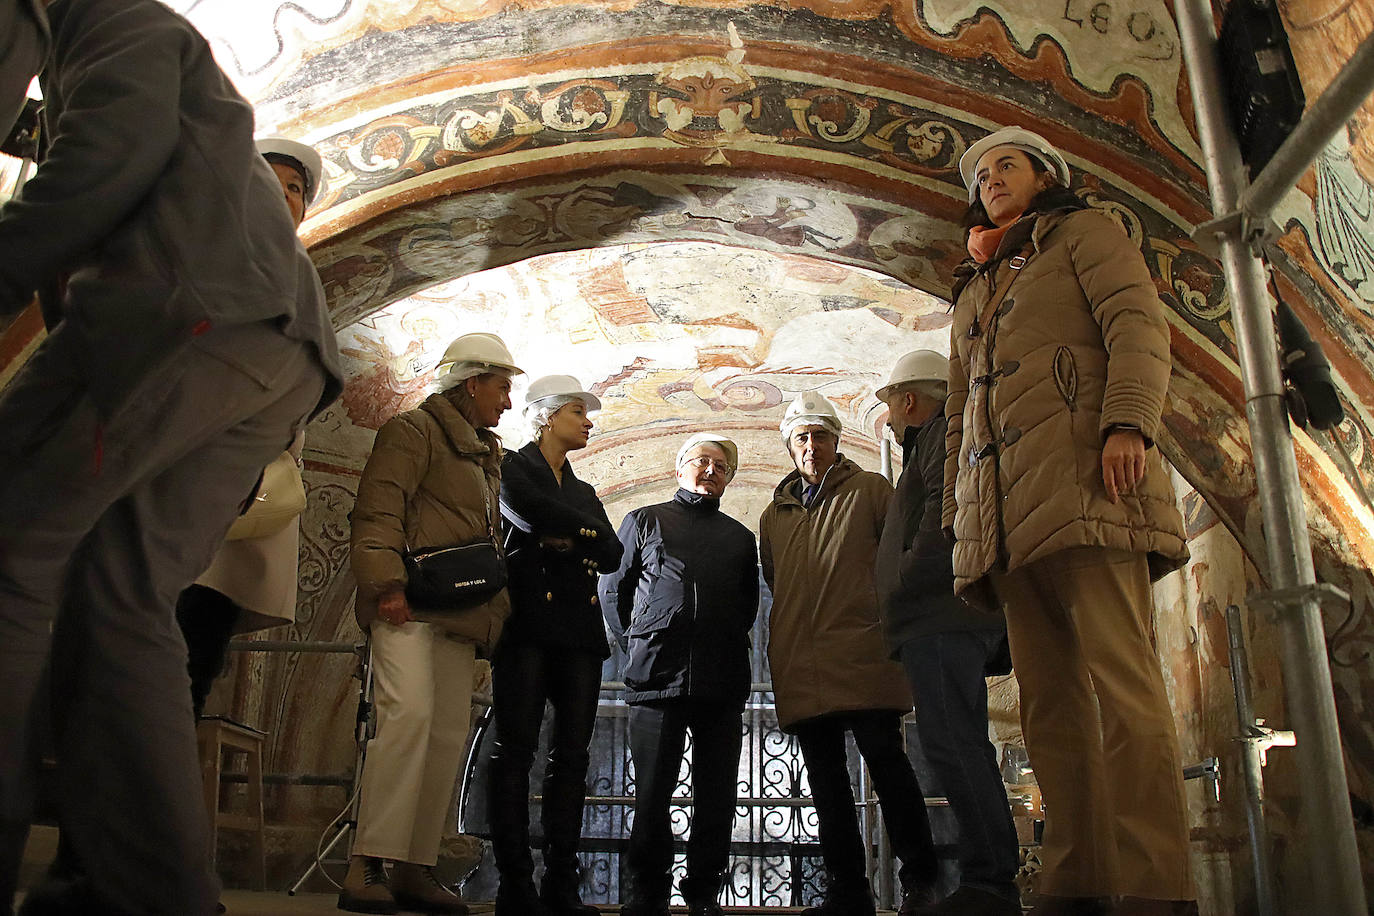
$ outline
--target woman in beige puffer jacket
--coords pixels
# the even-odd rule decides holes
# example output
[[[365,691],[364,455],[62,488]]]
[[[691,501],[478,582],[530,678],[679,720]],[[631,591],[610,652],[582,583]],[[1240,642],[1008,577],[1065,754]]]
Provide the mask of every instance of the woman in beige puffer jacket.
[[[1137,245],[1114,222],[1067,191],[1068,165],[1046,140],[1028,131],[1008,127],[973,145],[959,166],[970,191],[970,256],[957,277],[950,365],[943,522],[953,532],[956,591],[974,603],[1003,604],[1020,688],[1023,734],[1047,812],[1040,901],[1034,915],[1099,913],[1106,898],[1123,898],[1113,913],[1138,915],[1195,912],[1179,746],[1153,638],[1151,581],[1187,560],[1183,528],[1165,464],[1153,446],[1166,398],[1171,361],[1165,312]]]
[[[430,913],[467,914],[466,904],[432,876],[444,827],[452,821],[452,791],[462,763],[468,735],[476,653],[492,650],[511,607],[505,588],[481,605],[444,612],[414,610],[406,597],[405,552],[467,544],[498,535],[501,443],[492,429],[510,406],[511,375],[519,372],[502,342],[492,334],[474,333],[455,339],[441,363],[441,389],[417,408],[392,418],[382,427],[361,478],[352,520],[351,561],[358,588],[356,611],[360,625],[369,632],[376,714],[376,736],[369,742],[361,782],[357,831],[338,903],[340,910],[374,913],[411,909]],[[389,878],[382,865],[387,859],[394,863]]]
[[[1180,567],[1188,557],[1181,518],[1167,470],[1157,449],[1146,449],[1146,472],[1139,485],[1113,502],[1103,483],[1101,459],[1107,432],[1117,426],[1138,429],[1149,443],[1158,432],[1171,366],[1168,330],[1162,306],[1138,249],[1108,216],[1086,208],[1076,196],[1064,191],[1065,205],[1018,224],[1003,242],[1003,256],[982,266],[967,265],[956,281],[946,447],[944,522],[955,534],[956,593],[994,572],[1010,571],[1070,547],[1099,546],[1146,554],[1153,579]],[[972,324],[1002,289],[992,283],[1013,284],[996,308],[990,327],[971,334]],[[1018,274],[1004,264],[1028,244],[1031,253]]]

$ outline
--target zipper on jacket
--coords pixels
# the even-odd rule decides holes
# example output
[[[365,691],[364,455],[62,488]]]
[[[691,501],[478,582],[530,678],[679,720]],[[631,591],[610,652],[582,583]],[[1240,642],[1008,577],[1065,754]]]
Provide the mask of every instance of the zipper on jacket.
[[[987,448],[991,448],[991,453],[998,540],[995,562],[1001,572],[1006,570],[1008,558],[1004,502],[1000,474],[1001,442],[1001,429],[994,429],[992,402],[995,385],[985,385],[984,398],[985,419],[990,438]],[[989,328],[984,340],[985,349],[984,368],[990,374],[993,370],[993,354],[1002,310],[1000,306],[989,318]]]
[[[692,694],[692,684],[694,675],[693,650],[696,639],[696,635],[698,611],[698,598],[697,579],[694,566],[687,568],[691,589],[691,609],[690,624],[688,636],[688,653],[686,667],[686,681],[684,687],[684,696],[690,698]],[[688,510],[689,528],[689,534],[695,528],[697,520],[692,512]]]

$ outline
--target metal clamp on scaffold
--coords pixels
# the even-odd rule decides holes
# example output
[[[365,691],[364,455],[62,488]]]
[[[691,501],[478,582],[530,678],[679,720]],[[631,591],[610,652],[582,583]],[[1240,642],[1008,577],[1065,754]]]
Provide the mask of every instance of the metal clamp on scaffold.
[[[1317,583],[1312,585],[1296,586],[1253,593],[1246,598],[1248,604],[1265,608],[1271,620],[1276,620],[1285,612],[1300,611],[1310,600],[1323,607],[1335,607],[1349,604],[1351,599],[1348,593],[1328,583]]]
[[[1264,724],[1266,720],[1262,718],[1256,718],[1253,723],[1245,727],[1245,733],[1233,740],[1254,748],[1258,754],[1261,768],[1267,766],[1267,750],[1272,747],[1296,747],[1296,737],[1294,731],[1273,729]]]
[[[1206,781],[1211,787],[1214,800],[1219,803],[1221,799],[1221,773],[1220,762],[1217,757],[1213,756],[1205,759],[1198,764],[1188,765],[1183,768],[1183,776],[1184,780],[1201,779]]]

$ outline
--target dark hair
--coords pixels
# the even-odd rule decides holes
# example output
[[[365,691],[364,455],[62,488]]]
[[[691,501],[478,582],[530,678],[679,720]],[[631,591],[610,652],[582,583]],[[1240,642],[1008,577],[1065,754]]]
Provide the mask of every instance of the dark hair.
[[[995,228],[995,225],[987,213],[980,196],[975,194],[974,200],[961,219],[961,226],[965,231],[966,239],[970,229],[977,227],[988,228]],[[1037,157],[1026,153],[1022,150],[1036,175],[1049,174],[1049,168]],[[1043,196],[1057,189],[1063,190],[1056,177],[1055,183],[1052,187],[1038,193],[1032,198],[1026,212],[1038,209],[1037,205]]]
[[[308,202],[312,194],[312,184],[309,172],[299,160],[288,155],[274,152],[263,153],[263,158],[272,164],[279,164],[287,166],[297,171],[301,177],[305,200]]]

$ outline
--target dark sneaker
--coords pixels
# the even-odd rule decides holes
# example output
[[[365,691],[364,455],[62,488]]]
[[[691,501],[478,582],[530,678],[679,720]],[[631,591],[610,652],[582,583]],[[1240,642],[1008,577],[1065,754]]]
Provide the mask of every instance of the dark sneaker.
[[[871,898],[864,900],[857,900],[839,897],[831,897],[819,906],[802,909],[801,916],[876,916],[876,907]]]
[[[724,911],[720,904],[713,900],[711,901],[703,901],[689,902],[687,912],[688,916],[724,916]]]
[[[961,887],[941,902],[913,911],[913,916],[1021,916],[1022,910],[1018,902],[983,889],[969,887]]]

